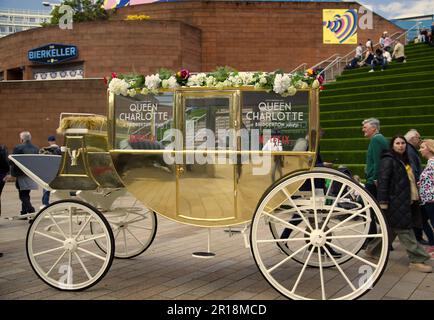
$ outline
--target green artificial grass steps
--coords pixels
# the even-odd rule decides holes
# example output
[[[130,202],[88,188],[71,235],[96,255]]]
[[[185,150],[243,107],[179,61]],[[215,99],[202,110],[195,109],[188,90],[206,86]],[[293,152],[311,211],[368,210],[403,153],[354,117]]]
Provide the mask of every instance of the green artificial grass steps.
[[[363,137],[362,131],[360,129],[359,134],[359,138],[348,138],[330,139],[322,138],[320,142],[321,150],[327,151],[348,150],[364,150],[366,151],[368,147],[369,141],[368,139]]]
[[[434,104],[430,105],[410,106],[406,106],[387,108],[373,108],[353,110],[332,111],[328,112],[321,112],[320,117],[321,123],[324,123],[324,127],[327,127],[324,121],[331,120],[354,119],[354,118],[365,119],[373,117],[381,118],[388,117],[392,115],[396,115],[405,114],[407,118],[409,116],[414,116],[428,114],[434,114]]]
[[[361,126],[361,122],[366,118],[362,117],[358,117],[351,119],[331,120],[327,120],[321,119],[321,126],[329,128],[338,127]],[[413,123],[419,123],[430,122],[434,124],[434,106],[431,110],[432,114],[426,115],[421,114],[412,116],[406,116],[405,118],[406,122]],[[398,125],[402,124],[403,120],[403,116],[393,116],[393,113],[389,113],[390,116],[383,117],[375,116],[380,120],[381,126],[386,125]]]
[[[322,148],[321,150],[321,156],[323,160],[323,161],[337,163],[358,164],[365,163],[366,159],[366,149],[364,150],[351,150],[345,151],[341,150],[337,151],[322,151]]]
[[[357,101],[376,100],[393,98],[396,99],[409,97],[413,96],[413,97],[426,95],[430,95],[434,96],[434,85],[428,88],[412,89],[408,90],[404,85],[401,90],[397,91],[379,91],[375,92],[359,93],[342,95],[327,97],[322,96],[319,101],[323,104],[349,102],[353,103]]]
[[[410,60],[405,63],[393,62],[387,65],[387,69],[390,70],[403,68],[416,67],[426,64],[430,64],[434,62],[434,55],[433,55],[424,59],[418,60]],[[370,66],[366,66],[364,67],[348,70],[344,70],[342,74],[342,75],[355,74],[359,74],[364,73],[370,70]]]
[[[361,80],[372,79],[373,82],[378,77],[396,75],[400,75],[418,72],[427,72],[434,71],[434,64],[427,64],[429,65],[424,65],[405,67],[394,69],[388,69],[381,71],[379,66],[375,67],[375,72],[369,72],[370,68],[365,68],[366,72],[362,73],[358,73],[356,74],[350,73],[343,75],[337,77],[337,81],[344,80],[353,80],[351,79]]]
[[[372,108],[373,109],[377,108],[394,107],[410,106],[425,105],[431,105],[434,101],[434,96],[433,95],[429,96],[410,96],[406,98],[398,98],[400,99],[392,98],[384,99],[359,101],[349,102],[345,102],[322,104],[320,105],[321,111],[333,111],[352,110]],[[405,114],[402,115],[405,117]]]
[[[381,123],[381,133],[389,139],[396,134],[404,134],[411,129],[417,129],[423,137],[434,137],[434,48],[424,44],[406,46],[407,63],[391,63],[386,71],[368,72],[369,68],[363,68],[346,71],[332,83],[327,83],[324,90],[320,93],[320,118],[321,126],[326,132],[320,142],[323,161],[333,162],[336,169],[340,164],[345,166],[363,179],[364,175],[366,156],[369,140],[363,136],[361,121],[365,119],[374,117],[379,119]]]
[[[401,89],[405,88],[407,90],[411,89],[434,88],[434,79],[428,80],[423,80],[408,82],[395,83],[378,85],[374,84],[363,86],[358,86],[339,89],[328,89],[321,91],[320,96],[321,99],[331,97],[350,94],[369,93],[374,93],[379,91],[383,92],[386,91],[390,92],[403,90]]]
[[[373,84],[380,85],[396,83],[410,82],[417,81],[433,79],[434,77],[434,71],[429,72],[421,72],[404,74],[396,75],[388,75],[384,72],[377,75],[374,82],[372,79],[358,79],[356,78],[348,80],[340,80],[336,82],[326,83],[324,91],[338,89],[343,89],[353,87],[359,87],[373,85]]]
[[[416,128],[420,132],[421,136],[434,136],[434,125],[431,123],[408,123],[405,121],[405,117],[403,117],[403,123],[398,125],[387,125],[381,126],[381,131],[383,135],[391,137],[397,134],[404,134],[411,129]],[[324,127],[325,133],[328,138],[349,138],[360,137],[361,133],[361,126],[355,126],[351,127]]]

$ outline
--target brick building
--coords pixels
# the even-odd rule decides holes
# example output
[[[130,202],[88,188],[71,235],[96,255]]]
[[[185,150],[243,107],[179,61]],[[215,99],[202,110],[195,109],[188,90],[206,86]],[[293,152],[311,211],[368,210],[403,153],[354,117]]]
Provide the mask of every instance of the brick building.
[[[174,70],[186,68],[192,71],[209,71],[218,66],[228,65],[241,71],[253,71],[258,70],[271,71],[278,69],[289,71],[304,62],[310,66],[336,53],[343,55],[354,49],[356,45],[323,45],[322,18],[323,9],[360,9],[357,2],[267,2],[215,1],[183,1],[179,2],[162,2],[126,7],[118,10],[110,21],[79,23],[74,24],[72,30],[62,30],[57,27],[40,28],[17,33],[0,39],[0,78],[8,81],[0,81],[0,142],[12,147],[17,141],[18,133],[23,130],[32,131],[36,145],[46,145],[46,137],[54,132],[57,126],[60,112],[78,112],[105,113],[105,88],[101,78],[113,72],[137,72],[149,74],[162,67]],[[51,43],[73,45],[78,49],[78,57],[58,64],[40,64],[28,60],[28,51]],[[373,29],[358,29],[358,40],[364,43],[369,37],[376,42],[385,29],[391,34],[403,31],[383,17],[373,14]],[[149,15],[152,20],[140,21],[124,21],[127,15]],[[61,79],[67,77],[86,78],[82,80],[67,80],[43,81],[50,78]]]

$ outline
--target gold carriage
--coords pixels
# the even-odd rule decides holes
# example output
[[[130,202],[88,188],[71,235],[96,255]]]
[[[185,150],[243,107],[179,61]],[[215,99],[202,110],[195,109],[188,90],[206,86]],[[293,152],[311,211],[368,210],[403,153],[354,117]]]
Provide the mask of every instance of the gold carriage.
[[[114,257],[125,258],[136,256],[146,250],[154,238],[157,226],[155,213],[181,223],[208,228],[243,226],[250,231],[248,244],[260,271],[271,285],[286,297],[294,299],[319,298],[353,299],[365,294],[381,276],[387,261],[388,240],[386,224],[377,203],[361,185],[336,170],[315,167],[319,138],[319,91],[314,89],[299,90],[295,95],[284,97],[273,92],[243,87],[230,89],[200,88],[182,88],[160,91],[156,94],[125,96],[108,93],[108,118],[88,115],[86,120],[66,116],[61,123],[66,138],[59,172],[49,185],[52,190],[75,190],[81,200],[68,197],[45,208],[38,213],[29,229],[27,247],[30,263],[40,278],[50,285],[63,290],[82,290],[95,284],[107,273]],[[138,209],[113,205],[126,190],[147,207]],[[365,258],[361,250],[367,239],[378,243],[379,255],[377,259]],[[67,266],[61,280],[53,270],[60,262]],[[376,227],[377,231],[369,233],[369,227]],[[137,244],[133,250],[129,247],[131,243]],[[148,232],[135,233],[136,229]]]

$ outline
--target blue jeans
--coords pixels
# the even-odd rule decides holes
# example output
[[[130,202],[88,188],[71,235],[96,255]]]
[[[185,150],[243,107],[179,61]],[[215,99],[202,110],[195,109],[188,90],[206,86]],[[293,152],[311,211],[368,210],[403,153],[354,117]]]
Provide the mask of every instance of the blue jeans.
[[[43,191],[42,202],[43,205],[47,206],[49,205],[50,191],[44,189]]]
[[[375,66],[381,65],[381,69],[384,70],[387,66],[387,61],[384,57],[382,60],[373,59],[371,63],[371,69],[374,70]]]

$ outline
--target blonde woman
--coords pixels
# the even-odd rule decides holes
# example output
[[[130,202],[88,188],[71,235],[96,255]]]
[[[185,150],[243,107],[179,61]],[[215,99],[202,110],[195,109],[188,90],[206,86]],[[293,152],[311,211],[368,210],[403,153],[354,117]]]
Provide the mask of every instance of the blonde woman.
[[[431,226],[434,226],[434,140],[430,139],[426,139],[428,140],[423,140],[420,146],[420,152],[423,157],[427,159],[427,164],[425,168],[422,172],[418,184],[421,201],[422,206],[421,207],[424,213],[428,218],[431,223]],[[433,258],[434,250],[434,246],[431,246],[426,249],[431,255]]]

